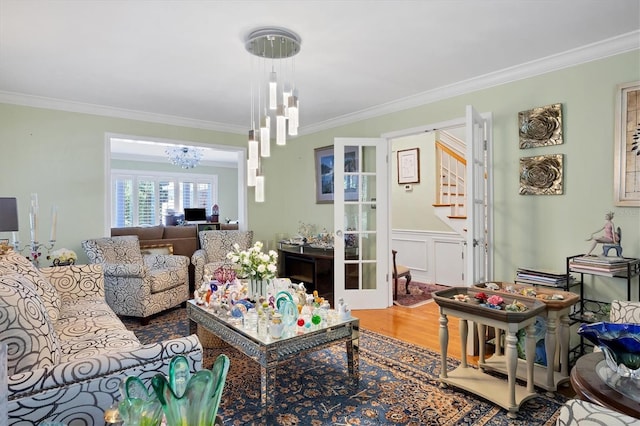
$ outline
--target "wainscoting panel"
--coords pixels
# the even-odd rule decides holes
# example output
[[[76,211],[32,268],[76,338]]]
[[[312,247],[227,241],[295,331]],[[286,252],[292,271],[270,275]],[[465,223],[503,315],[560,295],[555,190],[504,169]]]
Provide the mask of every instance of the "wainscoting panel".
[[[464,264],[461,258],[461,245],[463,241],[462,237],[455,233],[412,230],[399,230],[393,229],[391,247],[398,251],[396,262],[410,268],[413,280],[425,283],[439,283],[438,279],[446,280],[441,284],[450,285],[460,285],[460,279],[464,271]]]

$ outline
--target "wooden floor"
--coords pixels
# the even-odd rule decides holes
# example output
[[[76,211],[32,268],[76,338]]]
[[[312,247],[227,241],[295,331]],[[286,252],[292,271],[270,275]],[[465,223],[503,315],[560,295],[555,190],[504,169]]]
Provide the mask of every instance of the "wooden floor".
[[[433,301],[424,305],[413,308],[402,307],[395,305],[386,309],[374,310],[353,310],[352,315],[360,320],[360,327],[375,332],[430,349],[436,353],[440,353],[439,334],[439,312],[438,305]],[[458,318],[449,315],[448,331],[449,335],[448,356],[460,360],[462,357],[460,345],[460,337],[458,325]],[[568,397],[574,397],[575,393],[568,383],[560,387],[559,392]],[[467,356],[467,362],[471,365],[478,365],[478,356]],[[493,345],[486,345],[486,355],[493,354]]]
[[[440,353],[439,334],[439,313],[438,306],[434,301],[421,306],[410,308],[395,305],[389,308],[380,310],[355,310],[351,313],[360,320],[360,326],[365,329],[431,349],[436,353]],[[460,344],[453,344],[460,341],[457,318],[450,316],[448,325],[449,335],[448,356],[461,359]],[[477,364],[477,357],[468,357],[468,362]]]

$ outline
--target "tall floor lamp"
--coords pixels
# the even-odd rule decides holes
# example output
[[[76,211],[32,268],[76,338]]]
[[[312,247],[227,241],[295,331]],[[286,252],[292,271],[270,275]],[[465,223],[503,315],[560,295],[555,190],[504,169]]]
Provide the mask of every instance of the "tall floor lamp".
[[[17,199],[14,197],[0,197],[0,232],[15,232],[19,230],[18,221]],[[9,247],[8,243],[0,243],[0,254],[4,254]]]

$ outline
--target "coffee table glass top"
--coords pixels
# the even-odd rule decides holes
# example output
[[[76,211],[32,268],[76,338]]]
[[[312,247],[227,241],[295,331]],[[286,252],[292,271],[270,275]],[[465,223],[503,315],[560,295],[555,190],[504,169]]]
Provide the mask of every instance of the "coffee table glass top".
[[[297,337],[316,334],[338,326],[344,325],[359,320],[352,316],[345,320],[341,319],[337,311],[333,309],[327,310],[325,319],[318,325],[311,324],[310,318],[305,319],[305,325],[299,327],[296,322],[293,325],[284,327],[280,338],[272,337],[268,329],[264,332],[258,332],[258,327],[262,330],[259,323],[256,328],[243,318],[237,318],[228,314],[228,311],[217,312],[202,305],[196,304],[194,300],[187,301],[196,309],[201,311],[214,318],[219,322],[232,329],[236,332],[249,338],[259,344],[266,346],[280,344]]]

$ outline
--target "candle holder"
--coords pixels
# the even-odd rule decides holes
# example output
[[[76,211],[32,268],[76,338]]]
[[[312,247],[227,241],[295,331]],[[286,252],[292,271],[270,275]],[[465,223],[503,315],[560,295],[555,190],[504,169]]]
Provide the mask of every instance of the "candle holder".
[[[34,266],[39,267],[39,261],[42,256],[41,250],[46,249],[48,255],[55,245],[56,241],[51,239],[48,243],[40,243],[37,241],[32,241],[28,244],[26,244],[20,249],[20,243],[16,240],[13,244],[14,251],[21,253],[25,251],[30,254],[26,256],[33,264]]]

